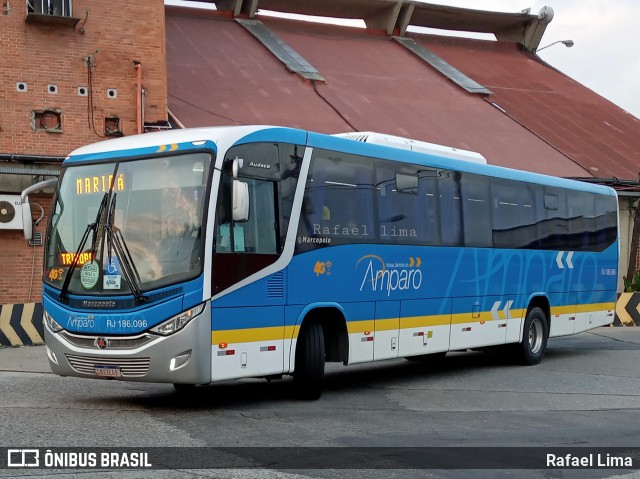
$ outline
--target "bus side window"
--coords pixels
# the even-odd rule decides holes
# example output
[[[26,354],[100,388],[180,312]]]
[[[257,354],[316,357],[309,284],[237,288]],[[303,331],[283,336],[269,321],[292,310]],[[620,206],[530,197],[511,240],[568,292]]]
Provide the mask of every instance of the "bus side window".
[[[493,237],[493,246],[497,248],[528,248],[536,243],[536,219],[535,214],[533,192],[530,186],[509,180],[492,178],[491,183]]]
[[[566,250],[568,245],[568,235],[567,226],[568,224],[566,195],[565,191],[557,188],[547,187],[543,187],[536,190],[537,202],[537,207],[536,211],[538,228],[539,248],[550,250]]]
[[[376,160],[376,193],[378,202],[379,234],[381,241],[402,244],[438,244],[437,212],[436,199],[436,170],[424,166],[401,164],[383,160]]]
[[[275,187],[274,182],[247,178],[242,179],[249,184],[250,210],[248,221],[240,224],[234,227],[234,240],[236,252],[246,252],[262,254],[277,254],[276,225],[276,219],[275,214],[276,210],[274,193]],[[236,231],[238,227],[242,228],[242,245],[238,241]]]
[[[220,187],[217,204],[216,221],[216,252],[231,252],[231,234],[230,230],[231,220],[231,207],[230,178],[225,175],[222,180]]]
[[[465,246],[476,247],[492,247],[492,229],[491,218],[492,212],[490,206],[490,193],[489,178],[484,176],[473,174],[463,173],[461,181],[462,199],[462,207],[464,230],[464,242]]]
[[[443,245],[454,246],[458,246],[462,244],[462,218],[461,214],[462,208],[461,204],[460,181],[460,173],[450,171],[438,170],[438,188],[440,215],[441,239]]]
[[[313,249],[329,244],[345,244],[375,241],[374,210],[373,158],[315,149],[312,156],[312,163],[306,186],[303,206],[298,233],[300,237],[324,238],[327,242],[298,242],[297,251]]]

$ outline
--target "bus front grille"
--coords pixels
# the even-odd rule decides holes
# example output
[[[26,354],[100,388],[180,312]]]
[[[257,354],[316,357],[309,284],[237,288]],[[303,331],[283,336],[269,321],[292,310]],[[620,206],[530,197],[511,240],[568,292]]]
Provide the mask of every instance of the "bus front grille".
[[[148,334],[144,334],[133,337],[108,337],[104,338],[109,349],[136,349],[158,338],[157,336],[152,336]],[[73,334],[63,331],[58,334],[70,343],[77,347],[81,348],[98,349],[97,342],[97,338],[94,336],[85,336]]]
[[[73,369],[77,372],[83,374],[89,374],[94,375],[96,366],[117,366],[121,373],[122,377],[141,377],[146,375],[149,369],[150,363],[150,358],[113,358],[107,357],[85,356],[66,354],[66,358]]]

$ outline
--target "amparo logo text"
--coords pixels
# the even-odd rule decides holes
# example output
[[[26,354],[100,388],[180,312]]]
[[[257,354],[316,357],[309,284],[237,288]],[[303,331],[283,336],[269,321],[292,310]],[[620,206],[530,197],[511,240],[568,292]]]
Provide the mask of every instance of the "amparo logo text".
[[[396,291],[416,290],[420,289],[422,282],[421,259],[411,257],[408,262],[387,262],[382,258],[376,255],[367,255],[360,258],[356,263],[356,268],[360,268],[361,263],[364,267],[364,274],[360,287],[360,291],[371,289],[372,292],[386,291],[387,296]]]

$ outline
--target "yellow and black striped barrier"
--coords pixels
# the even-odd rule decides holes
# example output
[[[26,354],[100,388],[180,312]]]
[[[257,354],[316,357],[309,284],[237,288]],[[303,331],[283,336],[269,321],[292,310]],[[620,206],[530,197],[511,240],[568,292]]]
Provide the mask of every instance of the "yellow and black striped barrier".
[[[617,301],[616,305],[614,325],[635,326],[640,326],[640,293],[622,293]]]
[[[43,313],[42,303],[28,303],[26,304],[10,304],[0,305],[0,347],[5,346],[16,346],[37,345],[45,343],[43,339],[44,335],[42,319]]]

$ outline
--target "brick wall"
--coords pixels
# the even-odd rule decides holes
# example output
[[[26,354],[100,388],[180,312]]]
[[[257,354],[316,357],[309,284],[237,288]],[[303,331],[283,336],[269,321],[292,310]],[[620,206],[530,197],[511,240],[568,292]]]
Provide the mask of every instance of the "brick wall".
[[[137,73],[133,62],[140,62],[142,69],[142,85],[146,92],[144,114],[145,122],[167,121],[167,101],[164,11],[163,0],[125,1],[72,0],[72,16],[80,19],[75,26],[47,23],[33,23],[25,21],[27,14],[26,0],[0,0],[0,126],[0,155],[41,155],[63,157],[75,148],[105,139],[105,117],[119,116],[121,130],[126,136],[137,133]],[[21,230],[0,230],[0,304],[5,304],[40,301],[43,247],[30,247],[24,239]],[[60,110],[62,121],[60,133],[32,129],[32,111]],[[0,193],[19,193],[16,177],[0,173]],[[48,210],[51,197],[31,195],[30,202],[40,204]],[[26,166],[12,161],[0,161],[0,166],[19,168]],[[43,233],[48,214],[35,230]],[[78,87],[85,87],[89,96],[78,95]],[[87,58],[91,59],[91,84],[88,77]],[[17,90],[17,82],[26,83],[26,91]],[[108,89],[117,89],[117,97],[107,96]],[[39,208],[32,207],[35,220],[39,215]],[[57,93],[50,93],[49,85],[57,86]],[[52,165],[38,165],[49,170]]]
[[[100,140],[104,133],[104,117],[117,116],[121,119],[121,129],[126,136],[137,132],[136,100],[137,74],[133,62],[137,61],[142,63],[142,84],[146,91],[145,108],[145,121],[152,122],[167,120],[164,8],[162,0],[151,0],[140,2],[117,0],[102,2],[87,0],[74,0],[72,15],[81,19],[75,27],[25,22],[27,11],[26,0],[5,1],[5,5],[0,4],[0,36],[3,40],[0,64],[0,153],[10,153],[64,156],[74,148]],[[31,111],[44,109],[62,110],[62,134],[31,130]],[[86,57],[92,57],[92,96],[78,96],[78,87],[89,87]],[[16,82],[26,82],[26,91],[17,91]],[[117,97],[111,99],[107,94],[107,89],[117,89]],[[57,94],[48,92],[48,85],[57,85]],[[92,98],[93,109],[88,108]]]
[[[29,246],[21,230],[0,230],[0,304],[11,304],[37,302],[41,301],[43,261],[44,257],[44,246]],[[47,222],[51,198],[47,195],[30,195],[34,222],[40,215],[40,209],[33,204],[40,204],[45,211],[45,216],[39,224],[34,228],[34,232],[40,232],[44,234]]]

